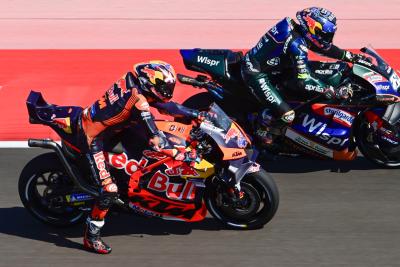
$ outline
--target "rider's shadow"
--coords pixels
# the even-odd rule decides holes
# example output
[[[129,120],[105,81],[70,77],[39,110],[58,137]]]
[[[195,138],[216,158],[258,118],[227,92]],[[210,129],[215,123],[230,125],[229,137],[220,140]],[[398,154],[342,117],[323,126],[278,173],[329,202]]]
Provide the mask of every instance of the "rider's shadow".
[[[346,173],[353,170],[371,170],[379,168],[378,166],[364,158],[359,156],[355,159],[351,161],[318,160],[309,158],[301,157],[292,158],[284,157],[279,157],[275,160],[259,161],[265,170],[271,173],[304,173],[328,170],[331,172],[340,173]]]
[[[66,228],[57,228],[42,223],[36,220],[22,207],[9,207],[5,208],[0,208],[0,234],[4,234],[29,239],[52,243],[57,246],[78,249],[83,249],[81,241],[75,242],[69,238],[82,238],[84,229],[82,224]],[[193,229],[212,231],[224,230],[223,226],[212,218],[205,218],[202,222],[189,223],[147,218],[135,215],[127,214],[109,214],[106,225],[102,232],[102,236],[131,235],[140,238],[144,235],[186,235],[191,233]]]

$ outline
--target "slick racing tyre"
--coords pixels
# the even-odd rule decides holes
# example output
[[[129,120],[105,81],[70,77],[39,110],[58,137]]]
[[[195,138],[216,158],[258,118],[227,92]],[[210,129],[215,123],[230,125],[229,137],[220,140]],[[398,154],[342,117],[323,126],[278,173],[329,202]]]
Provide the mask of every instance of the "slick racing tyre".
[[[232,205],[232,202],[224,196],[223,188],[218,186],[211,186],[206,190],[205,201],[207,207],[212,216],[220,221],[228,227],[236,229],[255,229],[263,227],[266,224],[273,218],[278,208],[279,202],[279,195],[277,187],[271,176],[265,170],[260,170],[260,171],[246,175],[241,182],[241,191],[240,204]]]
[[[357,126],[357,133],[356,138],[357,144],[359,149],[366,159],[367,159],[381,167],[386,168],[400,168],[400,144],[387,146],[389,145],[381,141],[378,133],[374,127],[368,122],[366,118],[362,118]],[[397,132],[400,131],[397,127]]]

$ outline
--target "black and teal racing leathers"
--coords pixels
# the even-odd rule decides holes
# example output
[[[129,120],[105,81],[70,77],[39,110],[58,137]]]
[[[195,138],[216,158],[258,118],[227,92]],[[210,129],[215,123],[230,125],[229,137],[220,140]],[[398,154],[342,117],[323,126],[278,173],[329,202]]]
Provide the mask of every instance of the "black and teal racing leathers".
[[[296,90],[309,91],[323,93],[328,86],[321,81],[313,77],[308,65],[308,49],[320,54],[328,57],[351,62],[354,56],[351,52],[339,48],[333,45],[328,50],[323,50],[308,42],[301,34],[297,24],[291,18],[285,18],[277,24],[264,35],[262,37],[255,47],[248,51],[243,59],[241,70],[243,80],[252,93],[265,108],[269,108],[276,119],[280,119],[287,123],[293,121],[295,114],[281,96],[276,85],[271,82],[270,73],[277,72],[290,73],[284,77],[284,86],[292,90]]]

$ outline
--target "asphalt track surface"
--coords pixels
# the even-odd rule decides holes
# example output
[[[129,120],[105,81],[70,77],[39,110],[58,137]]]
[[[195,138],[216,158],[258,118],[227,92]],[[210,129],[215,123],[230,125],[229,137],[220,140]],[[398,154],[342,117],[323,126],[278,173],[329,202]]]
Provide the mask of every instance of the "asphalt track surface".
[[[22,206],[17,193],[17,181],[22,168],[33,156],[46,151],[37,149],[1,149],[0,154],[0,176],[1,182],[0,205],[0,266],[263,266],[397,266],[400,262],[400,176],[398,170],[377,169],[362,157],[352,162],[335,162],[292,159],[280,159],[265,166],[275,178],[280,190],[280,207],[274,219],[264,229],[249,231],[226,230],[210,217],[202,222],[191,224],[163,221],[124,214],[113,214],[108,218],[104,231],[104,238],[113,248],[112,255],[96,255],[82,250],[81,243],[82,226],[65,229],[56,229],[48,227],[34,220]]]

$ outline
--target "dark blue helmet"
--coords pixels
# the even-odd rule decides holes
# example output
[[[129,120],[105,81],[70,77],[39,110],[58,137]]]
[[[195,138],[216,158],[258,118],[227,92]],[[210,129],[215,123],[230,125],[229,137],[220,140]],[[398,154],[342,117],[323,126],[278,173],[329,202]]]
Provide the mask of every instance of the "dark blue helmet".
[[[323,49],[328,49],[331,47],[334,35],[336,31],[336,18],[334,14],[330,11],[326,9],[317,7],[311,7],[298,12],[297,11],[296,17],[300,23],[300,27],[303,35],[316,46]]]

